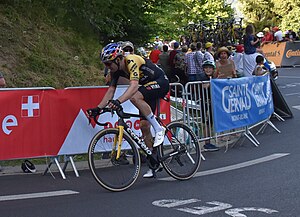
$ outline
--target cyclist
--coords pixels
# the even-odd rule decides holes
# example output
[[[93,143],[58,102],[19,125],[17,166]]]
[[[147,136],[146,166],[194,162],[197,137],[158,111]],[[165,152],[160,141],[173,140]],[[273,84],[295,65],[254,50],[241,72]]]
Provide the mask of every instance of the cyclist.
[[[88,115],[93,116],[97,116],[103,107],[107,106],[115,110],[119,108],[122,103],[128,100],[139,109],[140,114],[143,115],[140,122],[140,126],[145,144],[151,149],[160,145],[163,143],[165,133],[165,129],[158,123],[154,114],[155,112],[157,100],[165,96],[169,90],[169,82],[163,70],[154,64],[150,60],[134,54],[124,55],[120,44],[114,43],[110,43],[103,48],[100,57],[102,62],[110,69],[111,77],[111,81],[108,89],[105,95],[97,107],[88,110]],[[129,88],[117,99],[112,100],[116,90],[117,82],[120,77],[124,77],[130,80]],[[149,169],[143,177],[146,178],[152,178],[154,175],[152,169]],[[154,127],[155,137],[154,141],[150,130],[150,126]]]

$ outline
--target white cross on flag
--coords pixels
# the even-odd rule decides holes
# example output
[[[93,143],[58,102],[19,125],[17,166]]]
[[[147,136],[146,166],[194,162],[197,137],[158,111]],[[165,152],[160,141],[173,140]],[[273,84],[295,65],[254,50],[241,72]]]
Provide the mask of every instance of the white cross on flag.
[[[35,95],[31,96],[22,96],[22,101],[21,116],[24,117],[39,117],[40,115],[40,108],[39,99],[39,95]]]

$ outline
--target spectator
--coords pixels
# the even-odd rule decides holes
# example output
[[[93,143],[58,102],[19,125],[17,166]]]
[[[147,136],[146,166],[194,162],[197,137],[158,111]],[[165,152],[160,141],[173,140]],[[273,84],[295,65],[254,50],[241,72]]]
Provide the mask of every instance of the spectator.
[[[207,60],[214,62],[214,59],[212,51],[213,49],[213,43],[209,42],[208,41],[205,45],[205,48],[206,50],[204,54],[203,62]]]
[[[196,47],[194,43],[193,42],[190,46],[191,51],[189,52],[187,52],[185,60],[186,67],[186,71],[188,79],[188,81],[199,81],[200,79],[200,75],[199,70],[197,65],[201,64],[203,63],[197,63],[196,65],[196,60],[195,55],[196,51]]]
[[[269,72],[267,68],[264,65],[264,57],[260,55],[259,54],[256,58],[256,64],[255,68],[253,72],[253,75],[258,76],[264,75],[265,74]]]
[[[162,49],[163,43],[160,39],[159,36],[156,36],[155,38],[155,42],[154,43],[155,49],[158,49],[159,46],[161,50],[161,47]]]
[[[274,33],[274,37],[275,41],[280,42],[284,41],[283,37],[283,33],[276,25],[273,29]]]
[[[159,59],[159,55],[161,52],[162,45],[161,47],[160,45],[158,46],[151,51],[149,57],[152,62],[156,64],[157,64],[157,63]]]
[[[232,58],[232,59],[234,62],[236,69],[237,77],[242,77],[244,76],[243,67],[243,55],[244,49],[243,45],[237,45],[236,47],[236,51],[233,57]]]
[[[210,83],[204,83],[202,87],[207,88],[206,92],[208,95],[207,99],[203,100],[202,99],[201,107],[201,111],[202,123],[206,125],[204,131],[203,129],[204,137],[210,137],[209,132],[210,134],[210,130],[207,128],[211,126],[209,126],[209,123],[212,123],[212,112],[210,100],[211,98],[209,87],[210,89]],[[216,66],[215,65],[214,61],[213,61],[208,60],[204,61],[202,65],[204,73],[204,76],[202,76],[201,81],[210,81],[214,76]],[[210,143],[210,139],[206,140],[205,139],[205,144],[203,147],[204,151],[217,151],[220,149],[215,145]],[[205,94],[201,94],[200,96],[207,95]]]
[[[130,54],[134,54],[134,47],[132,43],[133,42],[127,41],[123,42],[122,42],[121,46],[123,51],[123,55],[126,56]]]
[[[244,43],[244,55],[243,64],[244,72],[244,76],[248,77],[252,76],[252,73],[255,67],[256,63],[255,60],[257,55],[258,55],[257,51],[258,52],[264,53],[258,48],[256,48],[256,44],[259,43],[259,39],[254,40],[254,29],[253,25],[249,24],[246,28],[245,30]]]
[[[217,55],[218,59],[216,62],[216,75],[214,75],[218,78],[237,78],[235,65],[233,61],[234,60],[229,59],[230,53],[230,52],[227,47],[222,47],[218,49]]]
[[[180,81],[181,84],[185,85],[187,83],[187,79],[186,72],[185,73],[186,67],[185,60],[186,54],[188,50],[188,48],[185,44],[184,46],[182,46],[181,52],[179,52],[175,55],[174,60],[175,70],[175,74],[179,77]]]
[[[173,44],[173,48],[174,48],[170,53],[169,60],[169,64],[171,68],[171,72],[174,76],[175,74],[175,68],[174,59],[175,55],[179,52],[179,43],[175,41]]]
[[[172,82],[175,78],[174,74],[171,71],[171,69],[169,63],[169,56],[168,49],[169,49],[168,45],[163,45],[163,52],[159,54],[159,59],[157,64],[163,69],[167,76],[170,82]]]
[[[6,82],[4,77],[2,73],[0,71],[0,88],[4,88],[6,86]]]
[[[294,42],[296,39],[297,41],[297,36],[295,32],[292,30],[288,30],[289,41]]]
[[[201,75],[202,76],[204,74],[202,66],[203,61],[204,57],[204,55],[201,50],[202,50],[202,44],[201,42],[197,42],[196,45],[195,60],[196,61],[197,73]]]
[[[262,42],[261,46],[263,46],[263,44],[268,43],[274,41],[274,38],[272,32],[269,31],[271,30],[267,27],[265,27],[263,31],[264,31],[264,36],[261,41]]]

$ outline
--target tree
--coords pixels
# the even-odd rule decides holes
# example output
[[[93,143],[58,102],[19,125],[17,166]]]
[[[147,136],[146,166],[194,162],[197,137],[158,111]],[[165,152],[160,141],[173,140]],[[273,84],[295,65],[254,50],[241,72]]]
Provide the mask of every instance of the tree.
[[[263,27],[268,26],[279,26],[282,30],[293,29],[297,31],[300,27],[300,19],[299,15],[300,9],[300,4],[299,0],[284,0],[284,7],[282,0],[240,0],[240,4],[239,9],[244,13],[246,23],[253,23],[255,27],[259,30],[263,29]]]

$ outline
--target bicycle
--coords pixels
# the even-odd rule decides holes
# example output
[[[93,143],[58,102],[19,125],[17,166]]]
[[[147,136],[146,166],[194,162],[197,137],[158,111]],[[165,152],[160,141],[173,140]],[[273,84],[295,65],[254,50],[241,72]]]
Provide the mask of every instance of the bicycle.
[[[166,130],[165,139],[163,144],[151,150],[146,146],[144,142],[130,127],[128,123],[124,120],[133,117],[141,117],[140,115],[127,113],[124,112],[122,107],[115,111],[105,107],[100,113],[100,115],[107,112],[116,113],[118,117],[118,124],[117,128],[107,128],[100,131],[92,138],[88,150],[88,164],[94,178],[102,187],[110,191],[117,192],[126,190],[135,183],[139,175],[141,167],[141,161],[138,147],[145,153],[149,167],[154,171],[158,169],[162,165],[166,172],[172,177],[178,180],[187,180],[193,177],[198,170],[201,162],[201,149],[195,134],[185,123],[175,121],[168,124],[164,125],[158,116],[158,120]],[[93,116],[95,123],[101,126],[107,126],[107,123],[101,123],[97,121],[97,117]]]

